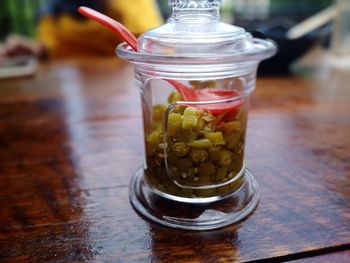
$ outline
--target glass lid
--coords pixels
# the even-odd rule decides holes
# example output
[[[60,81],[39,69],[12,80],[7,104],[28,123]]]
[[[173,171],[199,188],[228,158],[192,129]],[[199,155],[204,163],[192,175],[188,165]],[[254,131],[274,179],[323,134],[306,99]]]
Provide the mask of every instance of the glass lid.
[[[166,24],[145,33],[139,38],[138,47],[140,52],[166,55],[175,54],[179,55],[200,54],[204,55],[207,54],[234,53],[240,53],[253,47],[253,38],[242,28],[224,23],[220,21],[219,6],[219,0],[170,0],[170,4],[172,8],[172,15],[169,19]]]
[[[231,61],[254,60],[259,61],[273,55],[276,49],[273,43],[265,40],[255,39],[242,28],[221,22],[219,10],[220,4],[220,0],[169,0],[169,3],[172,8],[172,15],[164,25],[150,30],[141,35],[138,41],[138,52],[133,52],[125,43],[120,45],[117,50],[118,55],[124,58],[135,62],[140,61],[158,62],[161,57],[169,57],[166,59],[183,58],[204,58],[213,59],[221,57],[221,62],[224,57]],[[134,55],[130,54],[132,51]]]

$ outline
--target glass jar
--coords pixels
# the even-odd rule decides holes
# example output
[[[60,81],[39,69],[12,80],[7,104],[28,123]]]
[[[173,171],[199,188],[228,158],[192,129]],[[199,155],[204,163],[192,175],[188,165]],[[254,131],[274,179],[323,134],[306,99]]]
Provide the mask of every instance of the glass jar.
[[[255,87],[257,66],[260,61],[273,55],[276,49],[274,44],[265,40],[255,39],[241,28],[220,22],[219,9],[219,0],[170,0],[173,14],[166,24],[145,33],[138,39],[138,52],[134,52],[125,42],[117,47],[117,54],[135,65],[136,84],[141,92],[146,153],[145,166],[136,173],[131,182],[130,189],[130,199],[136,210],[153,221],[172,227],[195,230],[211,229],[223,226],[240,220],[254,209],[258,201],[258,189],[255,179],[246,168],[244,160],[244,152],[249,96]]]

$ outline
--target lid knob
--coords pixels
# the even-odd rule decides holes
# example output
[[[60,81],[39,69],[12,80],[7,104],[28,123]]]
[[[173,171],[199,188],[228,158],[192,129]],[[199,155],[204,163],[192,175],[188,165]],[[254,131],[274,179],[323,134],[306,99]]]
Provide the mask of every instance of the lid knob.
[[[219,7],[221,0],[169,0],[169,4],[172,8],[172,15],[169,19],[173,21],[177,21],[188,18],[192,20],[220,20]]]
[[[173,7],[186,8],[209,8],[213,6],[215,6],[217,7],[221,1],[222,0],[169,0],[169,5]]]

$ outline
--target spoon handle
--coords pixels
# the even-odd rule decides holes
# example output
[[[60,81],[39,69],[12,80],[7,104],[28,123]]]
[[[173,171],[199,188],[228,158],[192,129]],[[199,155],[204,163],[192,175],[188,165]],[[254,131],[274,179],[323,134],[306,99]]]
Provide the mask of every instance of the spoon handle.
[[[86,17],[91,19],[107,27],[120,37],[120,38],[124,40],[131,46],[134,51],[137,51],[137,38],[127,29],[121,24],[111,18],[92,9],[87,7],[79,7],[79,10],[78,8],[79,13]]]

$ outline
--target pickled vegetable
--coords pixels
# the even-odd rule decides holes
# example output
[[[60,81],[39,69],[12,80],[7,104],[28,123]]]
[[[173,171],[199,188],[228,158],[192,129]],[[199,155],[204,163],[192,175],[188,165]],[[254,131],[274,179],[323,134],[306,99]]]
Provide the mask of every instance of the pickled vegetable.
[[[214,161],[218,160],[220,156],[219,157],[221,150],[221,148],[219,147],[210,147],[208,151],[210,160]]]
[[[214,116],[209,112],[193,107],[177,105],[169,112],[166,133],[163,132],[162,122],[168,105],[162,104],[155,104],[152,111],[152,121],[144,124],[149,131],[146,135],[146,151],[147,165],[146,174],[149,183],[160,190],[174,195],[186,197],[209,197],[234,191],[242,184],[242,180],[219,187],[207,189],[194,189],[182,188],[174,183],[168,173],[180,183],[191,187],[197,186],[221,184],[232,179],[243,168],[243,156],[246,118],[244,110],[237,109]],[[173,103],[184,100],[178,92],[172,92],[168,98],[168,103]],[[193,82],[192,85],[199,89],[216,83]]]
[[[226,166],[221,166],[223,167],[219,167],[216,172],[215,179],[218,181],[220,181],[224,179],[227,173],[228,167]]]
[[[182,101],[184,100],[180,93],[176,92],[172,92],[169,96],[168,99],[168,103],[170,103],[170,104],[178,101]]]
[[[193,163],[197,164],[200,163],[206,162],[208,159],[208,152],[204,150],[199,150],[193,149],[192,151],[191,149],[190,157]]]
[[[197,133],[192,131],[193,130],[182,130],[181,135],[176,138],[180,141],[186,142],[187,143],[189,142],[197,139],[198,135]]]
[[[197,125],[197,123],[200,113],[200,111],[196,109],[191,107],[187,107],[184,111],[183,113],[183,117],[182,128],[186,130],[191,129]]]
[[[191,167],[192,167],[192,162],[188,159],[183,159],[179,160],[177,163],[176,161],[176,166],[174,167],[176,167],[180,170],[184,171]]]
[[[223,123],[221,127],[221,129],[223,132],[223,133],[227,134],[231,134],[236,131],[241,131],[241,123],[238,121],[233,121],[231,122]]]
[[[195,127],[194,126],[194,131],[198,133],[199,133],[204,130],[205,126],[206,126],[206,122],[202,117],[201,115],[197,120],[197,123]]]
[[[177,142],[173,144],[172,149],[172,150],[176,156],[180,157],[184,157],[185,156],[189,153],[190,149],[188,145],[186,143],[182,142]]]
[[[181,114],[175,113],[170,113],[168,119],[168,131],[169,135],[173,136],[177,136],[180,134],[181,130],[182,122],[182,118]]]
[[[157,130],[156,130],[152,132],[151,132],[148,137],[147,140],[148,144],[152,147],[150,148],[156,148],[158,147],[160,143],[162,143],[161,135],[161,131]]]
[[[197,149],[206,149],[211,147],[212,145],[212,144],[210,140],[205,138],[201,138],[203,139],[195,140],[194,140],[187,144],[192,148]]]
[[[208,80],[210,81],[191,81],[189,82],[192,86],[194,89],[198,89],[211,88],[216,86],[216,82],[212,80]]]
[[[233,158],[233,153],[230,151],[226,150],[222,150],[219,155],[218,164],[221,166],[226,166],[230,164],[232,162]]]
[[[220,145],[224,145],[225,143],[224,138],[222,132],[206,132],[204,135],[205,138],[209,139],[214,146]]]
[[[164,114],[167,108],[167,106],[165,105],[157,104],[155,105],[154,105],[153,109],[153,113],[152,117],[154,122],[161,122]]]
[[[212,163],[211,162],[207,162],[207,163],[200,164],[198,167],[198,171],[199,177],[206,177],[215,174],[216,170],[216,166]]]
[[[231,149],[232,150],[237,148],[239,140],[240,140],[240,137],[238,136],[232,136],[230,140],[227,143],[226,147],[227,149]]]

